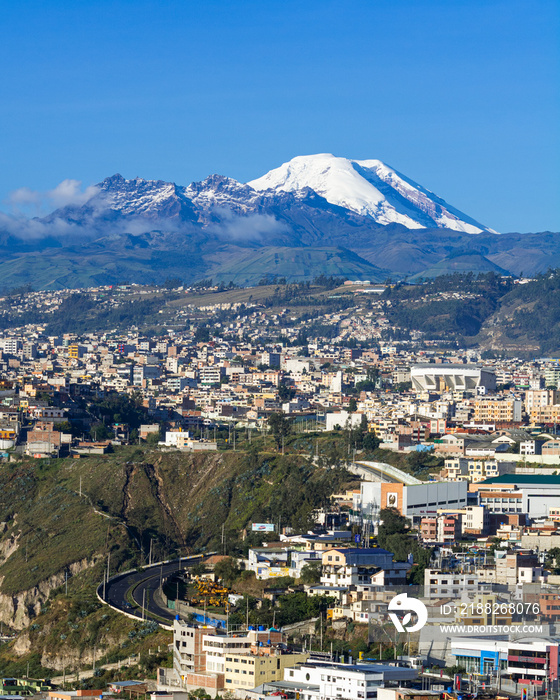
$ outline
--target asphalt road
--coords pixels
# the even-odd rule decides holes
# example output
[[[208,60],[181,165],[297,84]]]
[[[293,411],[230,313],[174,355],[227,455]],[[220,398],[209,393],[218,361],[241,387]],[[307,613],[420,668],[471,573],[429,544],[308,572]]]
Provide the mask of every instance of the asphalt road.
[[[159,606],[154,595],[160,585],[161,580],[172,573],[186,568],[200,561],[202,557],[197,558],[181,558],[162,563],[155,564],[140,571],[136,571],[113,578],[106,584],[104,593],[102,584],[98,589],[99,594],[108,603],[122,612],[142,617],[142,606],[145,606],[145,617],[149,618],[150,614],[171,625],[175,617],[175,611]],[[127,598],[127,592],[131,590],[132,598],[138,607],[130,607]]]

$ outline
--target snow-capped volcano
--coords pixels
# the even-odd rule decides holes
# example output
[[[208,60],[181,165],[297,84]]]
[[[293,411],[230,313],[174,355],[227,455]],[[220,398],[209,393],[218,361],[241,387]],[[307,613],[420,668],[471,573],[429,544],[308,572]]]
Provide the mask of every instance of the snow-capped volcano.
[[[299,156],[247,184],[255,190],[276,192],[283,191],[296,193],[308,187],[331,203],[361,215],[371,217],[378,223],[384,225],[396,223],[411,229],[432,228],[445,228],[468,233],[492,232],[493,231],[451,206],[433,193],[378,160],[352,160],[328,154],[318,154],[306,156]]]

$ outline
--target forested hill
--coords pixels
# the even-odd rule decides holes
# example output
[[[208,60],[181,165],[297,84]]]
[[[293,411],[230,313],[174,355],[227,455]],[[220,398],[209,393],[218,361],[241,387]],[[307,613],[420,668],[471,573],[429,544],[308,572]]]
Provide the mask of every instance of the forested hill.
[[[560,350],[560,269],[548,271],[522,283],[509,277],[502,277],[493,272],[477,275],[471,273],[442,276],[417,285],[399,284],[386,290],[383,297],[385,312],[389,320],[403,332],[420,331],[430,338],[456,341],[460,347],[478,346],[482,349],[521,354],[549,354]]]

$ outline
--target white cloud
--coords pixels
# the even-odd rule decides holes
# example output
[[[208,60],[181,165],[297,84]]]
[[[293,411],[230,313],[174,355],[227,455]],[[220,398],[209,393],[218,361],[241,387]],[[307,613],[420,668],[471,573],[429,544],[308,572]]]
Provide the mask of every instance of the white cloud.
[[[100,189],[96,186],[89,186],[82,190],[82,182],[74,179],[65,179],[53,189],[44,191],[33,190],[27,187],[18,188],[9,195],[7,202],[13,212],[38,215],[44,214],[54,209],[70,205],[82,205],[97,194]]]
[[[286,224],[277,220],[273,215],[256,213],[248,215],[238,215],[226,207],[216,207],[212,212],[221,218],[220,222],[211,228],[222,238],[229,239],[233,241],[258,241],[274,235],[280,234],[286,232],[288,228]]]

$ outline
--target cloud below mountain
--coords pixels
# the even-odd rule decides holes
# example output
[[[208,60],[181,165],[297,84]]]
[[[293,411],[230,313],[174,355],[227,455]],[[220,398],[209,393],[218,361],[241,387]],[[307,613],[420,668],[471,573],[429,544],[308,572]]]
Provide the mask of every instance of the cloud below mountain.
[[[279,221],[273,216],[269,214],[261,214],[257,213],[244,216],[237,215],[229,209],[225,207],[216,207],[213,212],[221,221],[213,227],[209,227],[220,237],[233,242],[257,242],[273,235],[284,233],[289,230],[288,226],[284,223]]]
[[[25,215],[31,214],[37,216],[57,208],[68,206],[79,206],[84,204],[99,192],[99,186],[91,185],[82,190],[82,182],[74,179],[65,179],[52,189],[44,191],[34,190],[27,187],[18,188],[10,194],[7,203],[14,214]]]

